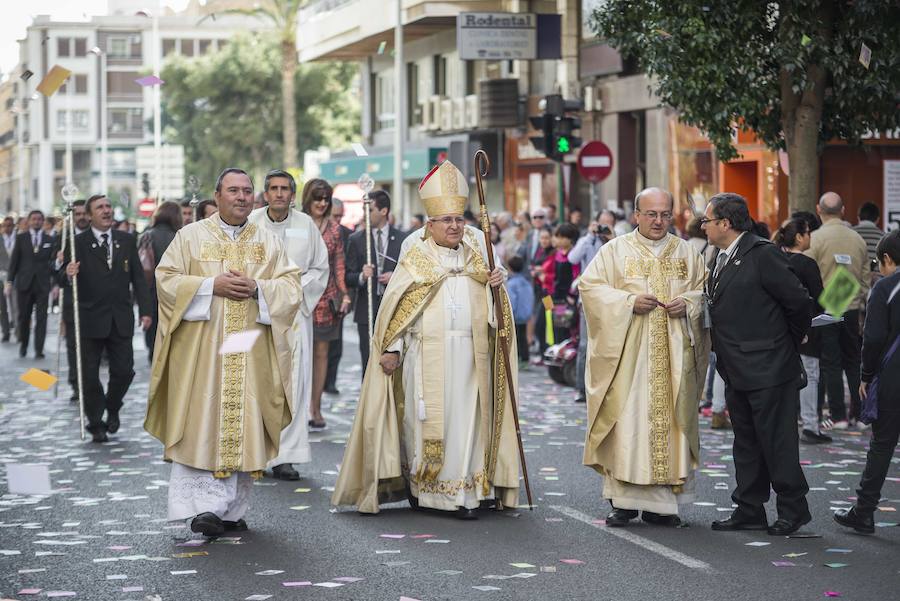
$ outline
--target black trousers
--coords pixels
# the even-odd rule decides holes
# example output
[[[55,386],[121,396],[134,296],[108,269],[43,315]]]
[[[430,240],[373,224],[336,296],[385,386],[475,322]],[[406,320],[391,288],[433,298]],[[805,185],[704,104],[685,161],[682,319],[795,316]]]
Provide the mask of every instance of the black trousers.
[[[324,389],[329,390],[336,390],[336,385],[337,371],[342,357],[343,347],[343,329],[341,327],[337,338],[329,343],[327,370],[324,385]]]
[[[158,326],[158,298],[155,287],[151,289],[151,310],[150,314],[151,320],[151,324],[145,332],[144,332],[145,344],[148,351],[148,362],[152,367],[153,356],[155,344],[155,340]]]
[[[843,322],[822,327],[822,349],[820,359],[820,396],[826,395],[833,421],[846,420],[848,416],[844,400],[844,375],[846,375],[850,396],[850,418],[858,418],[860,407],[860,399],[859,395],[861,360],[861,338],[859,326],[859,310],[853,310],[845,313]]]
[[[896,446],[900,437],[900,411],[884,411],[879,408],[879,418],[872,423],[872,434],[865,467],[857,492],[857,499],[856,506],[859,512],[871,514],[876,508],[880,499],[882,487],[886,478]]]
[[[799,445],[796,416],[800,393],[794,381],[781,386],[751,391],[739,391],[726,384],[726,401],[734,431],[733,455],[735,464],[736,487],[731,497],[738,507],[735,513],[752,520],[765,518],[764,504],[769,500],[771,487],[777,493],[777,517],[799,522],[810,516],[806,496],[809,489],[799,461]]]
[[[369,358],[370,350],[370,344],[367,321],[364,321],[356,324],[358,329],[360,354],[362,363],[361,378],[364,377]]]
[[[5,338],[9,338],[11,325],[10,318],[9,303],[5,292],[0,291],[0,327],[2,327],[2,336]],[[6,283],[0,279],[1,285]]]
[[[31,317],[33,310],[36,314],[34,332],[34,347],[36,354],[42,354],[45,340],[46,333],[49,290],[38,290],[33,287],[25,291],[19,290],[17,294],[19,312],[18,321],[18,336],[21,348],[27,351],[31,327]]]
[[[528,361],[529,357],[529,351],[527,337],[527,323],[516,323],[515,327],[517,339],[517,348],[519,361]]]
[[[114,332],[107,338],[88,338],[82,337],[84,402],[89,431],[104,426],[103,417],[104,411],[118,412],[122,406],[124,397],[135,375],[133,357],[132,337],[120,336]],[[100,378],[100,361],[105,348],[109,361],[109,381],[105,394]]]
[[[76,345],[75,328],[73,319],[64,319],[65,335],[67,357],[68,373],[68,381],[74,393],[77,393],[77,368]]]

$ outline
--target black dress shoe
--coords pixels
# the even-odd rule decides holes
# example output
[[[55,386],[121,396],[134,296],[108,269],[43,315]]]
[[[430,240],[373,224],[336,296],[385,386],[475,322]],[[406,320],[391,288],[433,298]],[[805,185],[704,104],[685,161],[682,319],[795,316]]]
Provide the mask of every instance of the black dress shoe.
[[[833,441],[832,437],[821,433],[806,429],[803,428],[800,439],[802,443],[811,444],[823,444],[830,443]]]
[[[226,531],[235,532],[241,532],[246,531],[249,529],[247,524],[244,519],[240,519],[236,521],[229,521],[223,520],[222,522],[223,526]]]
[[[677,515],[660,514],[644,510],[641,515],[642,521],[650,524],[667,527],[678,528],[688,525]]]
[[[70,400],[70,402],[78,402],[79,400],[79,396],[77,390],[74,390],[71,395]]]
[[[38,352],[35,356],[36,359],[44,359],[45,357],[44,353],[42,352]]]
[[[108,432],[113,434],[117,432],[120,426],[119,413],[117,411],[107,410],[107,419],[106,423]]]
[[[610,527],[624,527],[630,520],[638,517],[639,512],[636,510],[621,509],[615,508],[606,516],[606,525]]]
[[[875,530],[873,515],[872,513],[860,513],[855,506],[848,509],[839,509],[833,513],[833,517],[834,521],[843,526],[854,529],[857,532],[865,534],[874,534]]]
[[[320,421],[315,420],[311,419],[308,422],[308,427],[313,430],[324,430],[326,427],[326,423],[324,419]]]
[[[92,436],[92,442],[97,443],[103,443],[108,442],[108,437],[105,430],[101,429],[96,429],[91,432]]]
[[[464,507],[458,507],[455,514],[458,519],[465,520],[477,520],[478,518],[477,510],[473,509],[469,509]]]
[[[335,387],[331,386],[332,387],[324,387],[323,392],[330,394],[339,395],[340,391]]]
[[[407,484],[405,489],[406,497],[410,505],[411,509],[416,510],[420,510],[418,498],[413,495],[410,488],[408,484]]]
[[[24,358],[27,354],[27,347],[21,347],[20,345],[19,354],[20,358]]]
[[[300,480],[300,474],[293,468],[291,464],[281,464],[273,467],[272,472],[274,478],[282,480],[293,481]]]
[[[794,521],[782,518],[777,519],[767,530],[769,535],[778,536],[786,536],[792,534],[811,521],[811,516],[807,515],[805,518],[798,521]]]
[[[740,531],[747,530],[752,531],[767,530],[768,526],[767,522],[764,517],[762,520],[751,520],[733,515],[725,520],[717,520],[712,522],[711,529],[717,531]]]
[[[207,537],[220,536],[225,532],[225,527],[223,521],[217,516],[209,511],[198,515],[191,521],[190,528],[192,532],[199,533]]]

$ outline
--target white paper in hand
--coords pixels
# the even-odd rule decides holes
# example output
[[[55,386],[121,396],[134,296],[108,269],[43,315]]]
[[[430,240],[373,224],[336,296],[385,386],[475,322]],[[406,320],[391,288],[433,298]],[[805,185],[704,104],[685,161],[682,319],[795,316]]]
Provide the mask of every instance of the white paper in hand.
[[[37,495],[45,495],[52,494],[52,492],[48,466],[40,464],[23,464],[7,463],[6,466],[9,491],[12,494]]]
[[[219,350],[220,355],[235,353],[241,353],[250,352],[261,332],[260,330],[250,330],[248,331],[237,332],[227,336]]]
[[[843,317],[835,317],[826,313],[824,313],[813,318],[811,322],[811,327],[820,327],[833,324],[838,323],[843,321]]]

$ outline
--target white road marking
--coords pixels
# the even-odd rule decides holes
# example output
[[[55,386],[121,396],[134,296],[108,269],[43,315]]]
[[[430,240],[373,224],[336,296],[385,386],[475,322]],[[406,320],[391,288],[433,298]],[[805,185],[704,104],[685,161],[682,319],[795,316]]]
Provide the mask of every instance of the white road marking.
[[[634,533],[623,528],[607,528],[593,522],[594,518],[575,509],[564,506],[551,505],[550,509],[600,530],[606,533],[620,538],[654,553],[692,569],[708,572],[712,572],[713,568],[709,564]]]

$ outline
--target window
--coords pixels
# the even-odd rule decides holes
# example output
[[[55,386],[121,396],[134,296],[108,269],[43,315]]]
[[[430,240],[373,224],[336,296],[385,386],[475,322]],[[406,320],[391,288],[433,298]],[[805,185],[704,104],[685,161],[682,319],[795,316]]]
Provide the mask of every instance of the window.
[[[70,111],[72,123],[71,122],[72,132],[87,131],[89,124],[89,111],[85,110],[75,110]],[[67,127],[66,118],[67,111],[57,111],[57,131],[64,133]]]
[[[162,39],[162,53],[165,58],[175,52],[175,47],[176,39]]]
[[[143,128],[143,114],[141,108],[113,108],[109,110],[108,128],[110,134],[124,134],[141,135]]]
[[[108,40],[108,58],[131,58],[131,48],[130,39],[127,37],[110,37]]]
[[[57,57],[67,57],[71,56],[70,49],[70,38],[57,38]]]
[[[444,96],[447,90],[447,62],[446,57],[439,55],[433,55],[433,94]]]
[[[194,52],[194,40],[186,39],[181,39],[181,55],[188,57],[193,57],[195,53]]]
[[[465,95],[477,94],[476,66],[476,61],[469,60],[465,62]]]
[[[74,80],[75,85],[72,93],[76,95],[84,95],[88,93],[87,74],[73,74],[68,81],[59,88],[59,93],[65,95],[67,92],[67,87],[70,81]]]
[[[137,72],[129,71],[107,71],[107,94],[110,96],[136,98],[142,98],[142,87],[134,81],[141,76]]]
[[[417,64],[412,62],[407,64],[407,101],[408,126],[422,125],[423,121],[422,107],[420,105],[418,85],[419,78],[418,75],[419,69]]]
[[[212,40],[199,40],[199,55],[204,55],[208,53],[211,49]]]
[[[65,169],[65,151],[60,149],[54,149],[54,170],[60,171]]]
[[[79,57],[83,57],[87,55],[87,38],[74,38],[74,56]]]
[[[382,72],[375,74],[375,121],[374,125],[376,130],[393,128],[395,124],[394,105],[394,92],[393,73],[391,68]]]

